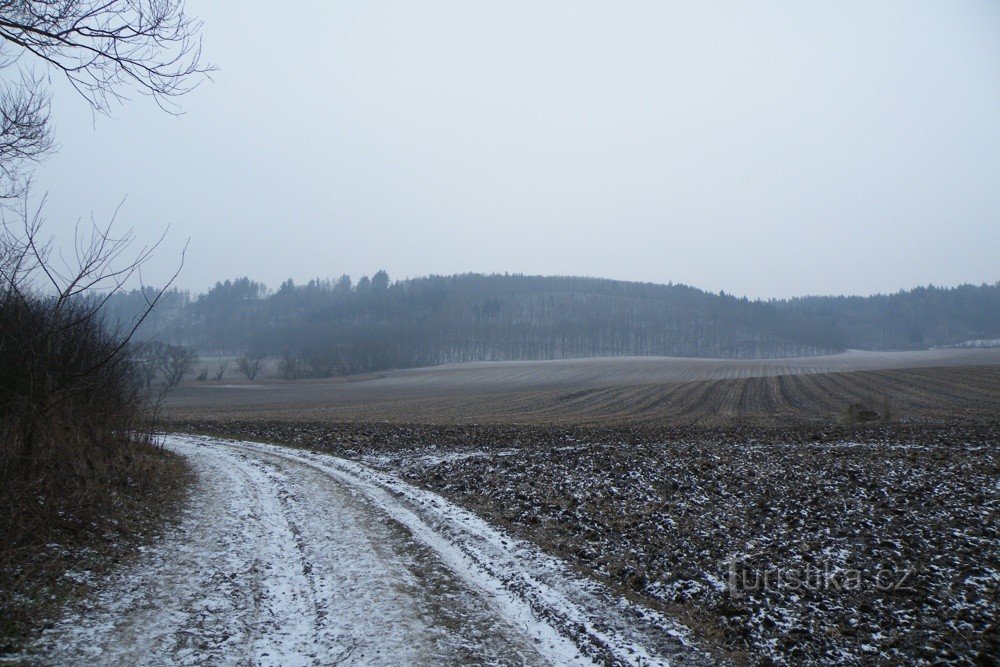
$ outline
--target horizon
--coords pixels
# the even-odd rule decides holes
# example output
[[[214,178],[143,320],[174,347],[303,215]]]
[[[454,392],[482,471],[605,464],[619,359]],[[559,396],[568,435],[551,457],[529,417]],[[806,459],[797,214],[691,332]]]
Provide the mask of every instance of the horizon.
[[[120,225],[136,228],[139,241],[152,241],[170,224],[170,234],[145,273],[149,282],[161,282],[173,271],[186,238],[192,240],[179,286],[205,290],[213,276],[253,273],[276,285],[292,265],[295,280],[328,273],[331,265],[355,276],[377,264],[396,276],[505,270],[529,274],[598,275],[639,282],[677,282],[759,298],[891,292],[906,285],[978,283],[995,279],[1000,242],[1000,78],[1000,4],[984,2],[799,5],[680,5],[639,2],[612,10],[598,3],[506,4],[427,3],[321,4],[304,24],[260,1],[241,3],[241,11],[199,0],[186,3],[188,14],[203,20],[204,56],[220,69],[180,101],[181,116],[170,116],[143,97],[95,119],[75,92],[54,78],[52,114],[60,150],[35,170],[37,193],[49,191],[48,226],[65,246],[74,221],[90,212],[104,222],[124,197]]]
[[[263,0],[25,0],[0,8],[0,414],[0,662],[136,664],[400,664],[1000,664],[996,555],[1000,553],[1000,120],[1000,1],[848,0],[839,3],[745,2],[380,0],[279,5]]]
[[[922,289],[954,290],[964,287],[978,288],[1000,286],[1000,279],[995,281],[967,282],[946,285],[930,283],[898,288],[892,291],[884,291],[865,293],[844,293],[806,294],[783,297],[769,296],[760,297],[741,294],[724,289],[711,291],[700,286],[677,281],[657,282],[588,275],[548,274],[509,272],[468,271],[457,273],[434,273],[412,276],[395,277],[386,270],[391,284],[433,278],[447,278],[471,275],[488,277],[497,276],[505,276],[531,278],[575,279],[627,283],[664,287],[674,286],[692,288],[705,293],[716,294],[722,293],[726,296],[763,302],[815,298],[869,298],[881,296],[890,296]],[[356,287],[358,281],[386,269],[376,269],[376,271],[361,274],[357,276],[345,273],[296,279],[290,276],[273,284],[256,278],[250,275],[238,275],[215,280],[207,287],[203,289],[192,288],[171,284],[169,288],[189,293],[193,298],[206,293],[217,285],[244,279],[262,285],[269,296],[277,291],[284,282],[290,279],[295,287],[301,287],[313,281],[334,282],[346,274],[351,280],[351,286]],[[147,288],[159,289],[159,286],[145,284]]]

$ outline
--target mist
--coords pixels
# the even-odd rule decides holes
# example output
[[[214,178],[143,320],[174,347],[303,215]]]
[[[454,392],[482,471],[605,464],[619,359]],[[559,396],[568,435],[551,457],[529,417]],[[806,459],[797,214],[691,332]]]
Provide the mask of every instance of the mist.
[[[80,216],[106,220],[124,198],[118,222],[152,242],[169,226],[167,238],[142,276],[157,285],[174,273],[185,241],[191,240],[178,286],[202,292],[219,279],[247,275],[274,287],[284,280],[388,271],[393,278],[472,271],[594,276],[662,283],[673,281],[753,297],[889,292],[918,285],[996,282],[1000,256],[1000,7],[990,2],[797,4],[561,3],[310,3],[293,15],[261,1],[227,5],[194,0],[186,10],[203,20],[204,56],[220,68],[170,116],[146,98],[124,105],[111,118],[95,117],[72,89],[55,79],[53,113],[60,150],[35,171],[36,192],[48,191],[47,225],[64,243]]]
[[[392,1],[24,0],[0,5],[0,664],[627,664],[1000,665],[1000,272],[1000,4],[994,0],[797,2]]]

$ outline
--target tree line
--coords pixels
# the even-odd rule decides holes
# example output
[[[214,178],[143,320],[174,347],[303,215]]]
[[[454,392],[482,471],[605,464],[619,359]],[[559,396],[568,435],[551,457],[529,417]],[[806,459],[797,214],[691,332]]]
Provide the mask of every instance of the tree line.
[[[1000,337],[1000,284],[951,288],[921,287],[891,295],[752,300],[678,284],[663,285],[588,278],[468,274],[391,281],[385,270],[355,282],[348,276],[297,285],[289,279],[274,290],[246,277],[220,282],[197,297],[177,289],[164,295],[158,312],[150,315],[139,335],[207,353],[238,357],[247,352],[279,358],[278,373],[285,377],[326,376],[462,361],[549,359],[595,356],[672,356],[758,358],[825,354],[849,349],[910,349],[961,343],[969,339]],[[149,296],[136,290],[116,296],[111,313],[126,322]]]

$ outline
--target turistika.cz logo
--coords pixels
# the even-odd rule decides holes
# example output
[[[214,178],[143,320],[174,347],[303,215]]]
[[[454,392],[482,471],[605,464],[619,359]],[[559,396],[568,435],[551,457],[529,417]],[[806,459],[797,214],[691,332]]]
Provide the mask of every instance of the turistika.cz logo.
[[[827,592],[869,590],[878,591],[903,591],[914,590],[908,585],[914,574],[913,568],[883,568],[869,572],[861,569],[848,568],[828,562],[808,563],[802,566],[790,567],[771,567],[757,566],[749,561],[749,555],[735,555],[725,561],[727,589],[734,598],[753,591],[822,591]]]

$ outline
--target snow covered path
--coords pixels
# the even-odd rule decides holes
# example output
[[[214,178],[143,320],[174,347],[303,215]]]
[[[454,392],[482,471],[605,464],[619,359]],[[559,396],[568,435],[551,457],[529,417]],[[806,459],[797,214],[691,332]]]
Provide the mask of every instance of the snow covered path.
[[[157,547],[100,587],[96,597],[45,632],[31,650],[30,660],[63,664],[251,664],[255,665],[408,664],[588,664],[594,661],[618,664],[703,664],[709,661],[689,645],[683,627],[613,595],[532,546],[509,537],[440,497],[359,464],[327,455],[269,445],[190,436],[166,436],[165,446],[187,457],[199,478],[185,516]]]

